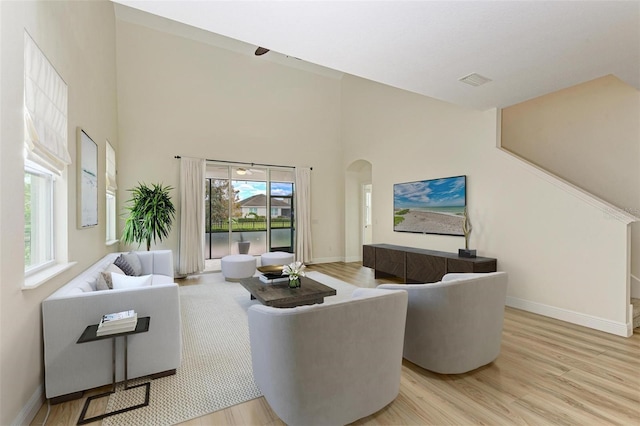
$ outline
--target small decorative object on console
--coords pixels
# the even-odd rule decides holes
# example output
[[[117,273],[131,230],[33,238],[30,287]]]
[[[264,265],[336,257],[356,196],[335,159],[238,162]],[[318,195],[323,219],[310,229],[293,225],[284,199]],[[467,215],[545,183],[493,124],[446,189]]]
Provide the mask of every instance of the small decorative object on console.
[[[298,261],[284,266],[282,274],[289,276],[289,288],[296,288],[301,287],[300,278],[305,276],[304,270],[306,266],[302,262]]]
[[[462,226],[465,239],[465,249],[459,249],[459,257],[474,258],[476,257],[476,250],[469,250],[469,240],[472,229],[472,226],[469,220],[467,208],[466,206],[463,213],[464,221]]]

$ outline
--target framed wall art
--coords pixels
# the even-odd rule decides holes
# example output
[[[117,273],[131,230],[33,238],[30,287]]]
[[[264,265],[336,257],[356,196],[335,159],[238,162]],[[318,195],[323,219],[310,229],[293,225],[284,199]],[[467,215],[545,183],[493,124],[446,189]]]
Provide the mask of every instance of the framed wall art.
[[[78,227],[82,229],[97,226],[98,224],[98,149],[97,145],[83,129],[78,128],[78,150],[77,154],[78,170],[77,178],[78,186],[77,202],[78,208]]]

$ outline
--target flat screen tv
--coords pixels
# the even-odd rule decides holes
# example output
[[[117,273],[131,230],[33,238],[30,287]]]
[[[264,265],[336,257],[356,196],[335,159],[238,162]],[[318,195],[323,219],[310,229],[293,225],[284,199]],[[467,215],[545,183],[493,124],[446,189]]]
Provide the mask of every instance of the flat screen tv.
[[[466,206],[466,176],[459,176],[428,180],[394,184],[394,231],[403,232],[463,236],[464,210]]]

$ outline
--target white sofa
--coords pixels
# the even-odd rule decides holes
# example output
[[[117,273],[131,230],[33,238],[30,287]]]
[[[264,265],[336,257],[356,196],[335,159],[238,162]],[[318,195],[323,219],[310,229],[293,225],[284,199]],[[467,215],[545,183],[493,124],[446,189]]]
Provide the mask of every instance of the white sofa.
[[[408,292],[408,306],[404,347],[404,358],[428,370],[443,374],[459,374],[478,368],[491,362],[497,358],[500,351],[508,277],[506,272],[495,272],[491,273],[451,273],[444,276],[441,282],[426,284],[384,284],[376,287],[380,289],[404,290]]]
[[[394,400],[399,392],[402,361],[402,352],[408,296],[405,292],[361,288],[354,291],[351,299],[338,302],[285,309],[254,305],[249,308],[248,317],[254,379],[274,412],[288,425],[340,425],[349,423],[378,411]]]
[[[42,302],[42,311],[46,397],[51,399],[54,403],[80,396],[82,391],[112,383],[112,338],[80,344],[75,343],[86,327],[99,322],[103,314],[133,309],[141,317],[150,316],[149,332],[128,336],[128,379],[151,375],[164,375],[174,373],[180,364],[182,351],[181,322],[178,286],[174,281],[173,256],[170,250],[136,252],[142,267],[142,275],[152,274],[152,285],[145,287],[96,291],[97,276],[118,257],[119,253],[112,253],[106,256],[56,291]],[[116,338],[117,344],[116,370],[118,382],[124,379],[123,338]]]

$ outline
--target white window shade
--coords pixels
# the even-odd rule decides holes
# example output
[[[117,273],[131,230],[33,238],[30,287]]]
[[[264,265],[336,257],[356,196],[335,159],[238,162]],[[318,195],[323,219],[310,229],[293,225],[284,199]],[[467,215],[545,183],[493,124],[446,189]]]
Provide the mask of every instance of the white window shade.
[[[117,190],[116,175],[116,155],[115,151],[109,142],[107,140],[106,147],[106,186],[108,191],[113,191]]]
[[[67,149],[67,114],[68,92],[67,86],[48,60],[29,35],[25,32],[24,60],[25,126],[25,146],[28,159],[44,167],[53,173],[61,175],[67,165],[71,164],[71,159]]]

